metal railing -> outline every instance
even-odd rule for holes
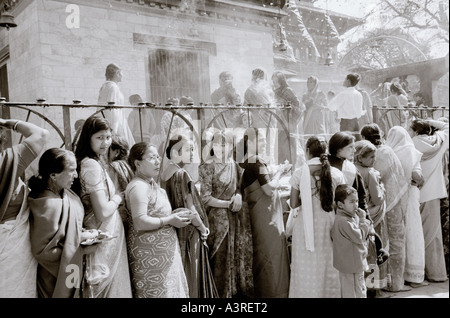
[[[291,110],[291,105],[280,105],[276,106],[262,105],[213,105],[205,104],[186,106],[158,105],[150,102],[142,103],[136,106],[108,104],[109,105],[85,104],[75,99],[72,104],[56,103],[48,103],[44,100],[38,100],[34,103],[22,102],[6,102],[5,98],[0,98],[0,116],[7,119],[10,117],[10,109],[20,109],[26,111],[26,117],[17,119],[29,121],[32,114],[42,119],[52,127],[61,141],[61,147],[72,150],[81,130],[80,126],[72,137],[72,129],[71,108],[92,108],[96,110],[90,116],[100,114],[105,118],[104,111],[115,109],[137,109],[139,114],[139,127],[141,140],[143,141],[142,110],[160,110],[172,113],[171,120],[165,143],[167,144],[170,134],[170,128],[175,116],[180,117],[200,141],[204,129],[212,126],[229,112],[239,110],[247,116],[247,122],[250,122],[250,112],[261,110],[268,113],[271,119],[275,120],[279,128],[283,130],[288,138],[291,163],[295,162],[295,154],[292,150],[292,145],[296,137],[304,142],[311,134],[302,134],[298,136],[294,136],[290,128]],[[439,116],[448,118],[449,108],[443,107],[411,107],[407,106],[398,108],[394,107],[374,105],[372,109],[373,117],[373,122],[379,124],[385,132],[397,123],[392,122],[389,114],[395,114],[401,124],[405,124],[412,119],[419,118],[426,118]],[[62,108],[62,118],[55,122],[46,116],[42,110],[48,108]],[[184,116],[181,110],[188,110],[193,111],[200,122],[200,130],[193,126],[189,119]],[[287,112],[285,121],[280,115],[280,111]],[[211,119],[207,122],[205,115],[209,111]],[[247,128],[246,127],[228,127],[226,128]]]
[[[376,123],[387,133],[389,129],[396,125],[406,125],[414,119],[423,119],[441,117],[449,117],[449,108],[443,106],[425,107],[404,106],[400,107],[382,106],[374,105],[372,108],[373,122]]]
[[[5,98],[0,98],[0,114],[2,118],[10,119],[10,109],[20,109],[26,111],[26,118],[16,118],[22,120],[29,121],[32,114],[42,119],[52,127],[60,139],[62,143],[59,147],[64,147],[69,150],[73,150],[76,141],[81,131],[80,126],[72,137],[72,122],[70,109],[75,108],[92,108],[96,110],[88,116],[99,114],[105,117],[104,111],[115,109],[137,109],[139,113],[139,127],[141,140],[143,139],[142,122],[143,118],[142,113],[143,110],[159,110],[172,113],[169,129],[165,143],[167,144],[170,134],[170,128],[175,116],[180,117],[194,134],[200,141],[204,129],[213,126],[219,119],[225,117],[226,113],[235,110],[239,110],[247,115],[247,122],[250,122],[250,114],[254,111],[268,112],[270,120],[276,121],[279,128],[283,130],[287,136],[291,136],[289,129],[290,125],[289,120],[292,107],[288,105],[268,106],[270,105],[249,105],[245,106],[239,105],[212,105],[206,104],[185,106],[157,105],[151,102],[141,103],[137,106],[108,104],[109,105],[89,104],[84,104],[78,100],[74,100],[72,104],[62,103],[47,103],[42,99],[34,103],[24,102],[6,102]],[[62,118],[55,122],[45,115],[43,110],[47,108],[58,108],[62,109]],[[196,115],[196,119],[200,121],[200,129],[196,129],[188,119],[179,110],[188,110],[193,111]],[[206,123],[205,112],[209,111],[212,113],[211,119]],[[286,111],[286,121],[279,115],[279,111]],[[295,159],[290,146],[289,146],[291,162]],[[247,128],[241,126],[235,127],[231,126],[225,128]],[[291,141],[289,137],[289,145]]]

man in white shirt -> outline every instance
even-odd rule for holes
[[[357,74],[348,74],[343,82],[343,86],[346,88],[335,96],[328,105],[329,109],[337,112],[337,118],[340,119],[340,131],[359,132],[360,129],[358,120],[367,112],[363,108],[363,95],[356,89],[356,85],[360,82],[360,76]]]

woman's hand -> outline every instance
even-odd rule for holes
[[[124,196],[123,198],[123,193],[118,193],[114,194],[114,195],[111,200],[115,203],[116,203],[117,207],[118,208],[123,202]]]
[[[97,237],[99,235],[99,231],[96,229],[83,229],[80,236],[81,240],[81,242],[83,242],[89,239],[93,239]],[[81,244],[82,248],[81,250],[83,252],[81,253],[86,255],[91,254],[95,252],[98,244],[93,244],[91,245],[82,245]]]
[[[423,186],[424,180],[422,173],[419,171],[412,171],[412,180],[411,184],[418,187],[419,189]]]
[[[292,167],[292,163],[291,165],[288,161],[286,161],[282,164],[280,164],[280,168],[282,175],[290,171]]]
[[[232,196],[231,201],[230,208],[232,212],[239,212],[242,207],[242,198],[241,194],[237,193]]]
[[[184,211],[180,212],[179,212],[172,214],[171,215],[168,223],[175,227],[180,228],[182,228],[190,224],[191,222],[191,213],[188,213]]]

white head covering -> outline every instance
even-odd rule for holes
[[[421,152],[417,150],[409,134],[406,129],[400,126],[393,126],[389,131],[386,139],[385,144],[391,147],[397,156],[401,163],[404,170],[405,177],[410,179],[412,171],[420,162],[422,156]]]

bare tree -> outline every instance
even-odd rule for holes
[[[448,43],[449,39],[448,1],[438,0],[381,0],[380,5],[375,7],[372,11],[368,13],[367,18],[373,15],[383,15],[389,17],[389,24],[393,24],[402,25],[402,27],[411,31],[412,32],[416,32],[419,30],[437,30],[440,32],[433,32],[433,37],[438,40],[442,40]]]

